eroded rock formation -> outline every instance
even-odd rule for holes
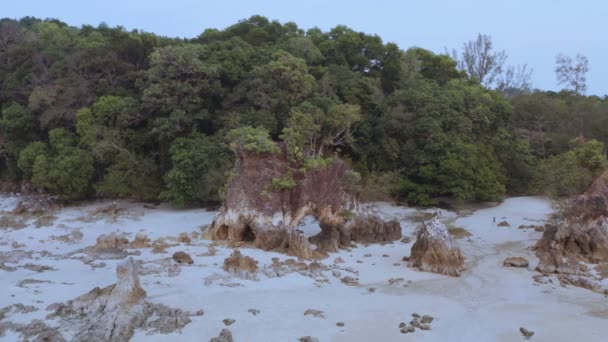
[[[235,242],[247,242],[265,250],[279,250],[304,259],[319,257],[342,247],[348,247],[353,242],[373,243],[394,241],[401,238],[401,228],[397,221],[385,222],[364,209],[357,200],[350,180],[353,173],[342,160],[336,159],[328,165],[307,169],[300,163],[290,161],[284,153],[272,154],[266,153],[260,154],[240,152],[235,168],[235,175],[229,183],[225,201],[210,228],[209,234],[212,239]],[[301,220],[310,214],[319,221],[322,231],[316,236],[308,238],[296,228]],[[278,186],[278,180],[287,180],[288,186]]]
[[[118,283],[102,288],[96,288],[83,295],[65,303],[51,304],[47,309],[54,311],[46,317],[50,319],[59,318],[62,329],[71,330],[74,334],[74,341],[129,341],[136,329],[143,329],[153,332],[168,333],[182,328],[190,322],[190,313],[145,301],[146,292],[140,285],[135,262],[131,257],[128,260],[118,265],[117,269]]]
[[[579,276],[591,276],[589,265],[606,265],[608,261],[608,171],[597,178],[583,194],[571,200],[554,218],[555,223],[547,225],[542,237],[535,246],[536,253],[540,260],[537,270],[544,274],[558,273],[562,282],[580,283]]]
[[[464,270],[464,258],[459,249],[455,244],[444,223],[435,217],[427,221],[424,221],[418,232],[416,241],[411,249],[411,254],[409,260],[409,265],[424,271],[442,274],[452,276],[459,276],[460,272]]]

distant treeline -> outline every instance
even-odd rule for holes
[[[235,157],[229,145],[236,140],[263,143],[267,139],[284,142],[291,157],[320,168],[335,154],[347,160],[360,176],[360,187],[363,197],[391,196],[414,204],[427,205],[444,196],[465,200],[497,200],[508,194],[537,194],[567,195],[581,190],[606,164],[604,145],[608,140],[608,102],[606,97],[584,96],[579,91],[545,92],[503,83],[492,88],[482,85],[472,71],[446,54],[437,54],[421,48],[402,49],[377,37],[338,26],[326,32],[316,28],[305,31],[292,22],[283,24],[257,15],[222,30],[209,29],[194,39],[174,39],[105,25],[73,27],[59,21],[30,18],[0,20],[0,180],[7,182],[24,182],[67,199],[79,199],[100,196],[169,201],[179,206],[218,202]]]

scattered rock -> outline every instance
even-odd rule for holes
[[[28,263],[23,266],[23,267],[28,270],[40,273],[41,272],[55,270],[53,267],[45,265],[40,265],[29,263]]]
[[[372,254],[368,253],[366,254],[364,254],[363,257],[372,257]]]
[[[333,263],[336,264],[341,263],[345,263],[345,262],[341,257],[337,257],[339,258],[334,259]]]
[[[188,235],[187,233],[180,233],[178,239],[179,242],[189,244],[191,243],[191,239]]]
[[[417,239],[411,249],[411,255],[409,261],[410,266],[425,271],[452,276],[459,276],[464,267],[464,258],[448,232],[446,225],[436,218],[423,222],[417,236]]]
[[[423,324],[428,324],[433,322],[434,318],[432,316],[428,315],[424,315],[423,317],[422,315],[421,322]]]
[[[346,276],[342,278],[341,281],[343,283],[346,285],[351,286],[357,286],[358,284],[358,279],[350,276]]]
[[[251,308],[253,309],[249,309],[248,312],[252,314],[254,316],[258,315],[261,311],[257,309]]]
[[[171,245],[167,243],[165,239],[163,238],[159,238],[155,240],[154,240],[151,245],[153,249],[152,248],[152,253],[158,254],[161,253],[166,253],[166,248],[172,247],[171,246]]]
[[[227,272],[240,278],[245,279],[257,279],[256,274],[258,270],[257,261],[251,257],[242,255],[239,250],[235,250],[229,257],[224,260],[223,269]]]
[[[310,315],[314,317],[323,318],[325,318],[324,312],[320,310],[312,309],[307,309],[304,313],[305,316]]]
[[[318,342],[320,341],[316,338],[309,336],[304,336],[299,339],[300,342]]]
[[[505,222],[504,220],[500,222],[496,225],[499,227],[510,227],[510,225],[506,220]]]
[[[391,256],[387,254],[383,254],[382,257],[386,257],[384,258],[389,257]]]
[[[503,266],[508,267],[516,267],[523,268],[528,267],[529,263],[528,260],[522,257],[509,257],[504,260],[503,265]]]
[[[337,321],[336,326],[340,327],[344,327],[345,325],[346,324],[342,322],[338,322]]]
[[[172,259],[176,261],[177,263],[182,264],[193,264],[193,260],[189,254],[185,252],[181,251],[180,251],[173,253]]]
[[[529,330],[523,327],[519,327],[521,328],[519,329],[521,333],[525,338],[525,339],[529,339],[536,333],[534,332]]]
[[[400,327],[400,332],[404,334],[410,333],[414,333],[415,331],[415,327],[413,326],[405,326],[401,328]]]
[[[211,338],[209,342],[234,342],[232,334],[229,329],[222,329],[218,337]]]
[[[235,320],[233,319],[227,319],[229,318],[225,319],[222,322],[227,326],[229,326],[233,324],[234,322],[235,324]]]
[[[130,243],[130,248],[140,249],[143,248],[147,248],[151,246],[150,241],[150,240],[145,234],[141,233],[137,233],[135,236],[134,241]]]

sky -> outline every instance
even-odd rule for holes
[[[194,38],[208,28],[223,28],[256,14],[284,22],[292,21],[305,29],[316,27],[327,30],[337,25],[347,25],[355,30],[378,35],[386,42],[395,42],[403,49],[418,46],[440,53],[448,49],[461,48],[463,43],[476,37],[478,33],[491,35],[495,48],[508,52],[508,65],[526,64],[534,69],[532,87],[548,90],[560,90],[555,77],[555,57],[559,52],[573,56],[580,52],[589,59],[590,70],[587,76],[588,95],[608,95],[608,1],[602,0],[404,0],[333,0],[307,0],[303,1],[277,0],[69,0],[0,0],[0,17],[19,18],[26,16],[45,18],[56,18],[75,26],[86,24],[96,25],[103,22],[113,26],[119,25],[129,29],[139,29],[167,36]]]

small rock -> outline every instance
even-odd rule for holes
[[[357,259],[356,263],[362,264],[363,262],[364,261],[358,260]]]
[[[431,330],[431,328],[429,324],[422,324],[418,327],[422,330]]]
[[[412,313],[412,315],[411,316],[415,318],[420,318],[421,316],[420,315],[416,313]]]
[[[400,329],[400,332],[404,334],[410,333],[414,333],[415,331],[415,327],[413,326],[407,326]]]
[[[235,324],[235,320],[233,319],[227,319],[229,318],[225,319],[224,318],[223,323],[227,326],[229,326],[233,324],[234,322]]]
[[[311,315],[314,317],[325,318],[324,312],[320,310],[312,309],[307,309],[304,313],[305,317],[307,315]]]
[[[177,251],[179,252],[174,253],[172,257],[173,259],[174,260],[179,263],[182,264],[182,263],[193,264],[193,260],[189,254],[185,252],[181,251]]]
[[[255,316],[261,312],[260,310],[256,309],[252,309],[254,308],[250,309],[249,308],[248,312]]]
[[[522,257],[510,257],[506,259],[505,259],[503,263],[503,266],[508,267],[521,267],[523,268],[528,267],[529,263],[528,260]]]
[[[376,291],[376,288],[372,287],[370,288],[368,288],[368,292],[373,293]]]
[[[521,334],[526,338],[524,339],[529,339],[536,333],[534,332],[529,330],[523,327],[520,327],[520,330]]]
[[[389,257],[391,256],[387,254],[383,254],[382,257]]]
[[[204,314],[204,310],[201,309],[201,310],[196,311],[195,315],[198,316],[203,316]]]
[[[337,258],[332,262],[336,264],[341,263],[345,263],[345,261],[340,257]]]
[[[501,227],[510,227],[510,224],[506,221],[502,221],[496,226]]]
[[[316,338],[309,336],[304,336],[299,339],[299,341],[304,342],[318,342],[320,341]]]
[[[412,238],[410,237],[405,237],[400,241],[403,243],[407,244],[411,242],[412,240]]]
[[[341,327],[343,327],[345,324],[342,322],[338,322],[337,321],[336,326]]]
[[[410,260],[410,257],[408,256],[404,256],[402,259],[402,261],[406,261],[406,262]]]
[[[403,328],[407,326],[408,325],[404,322],[402,322],[399,324],[399,328]]]
[[[188,235],[187,233],[180,233],[178,239],[180,242],[188,244],[191,243],[191,239]]]
[[[350,276],[346,276],[341,279],[341,280],[343,284],[350,286],[354,286],[358,285],[358,279],[354,278]]]
[[[372,254],[368,253],[363,255],[365,257],[372,257]]]
[[[421,323],[425,324],[432,323],[434,319],[432,316],[427,315],[423,315],[421,319]]]

